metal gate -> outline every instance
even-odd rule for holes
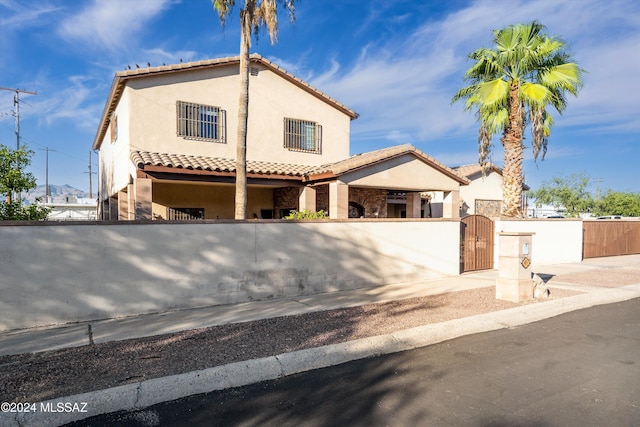
[[[490,218],[480,215],[471,215],[461,219],[461,230],[460,271],[463,272],[481,270],[493,268],[494,238],[494,223]]]

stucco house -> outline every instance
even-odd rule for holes
[[[481,166],[478,163],[452,167],[459,175],[468,179],[470,183],[466,186],[460,188],[460,217],[476,214],[483,215],[491,218],[500,216],[503,197],[503,170],[494,164],[489,164],[483,177]],[[523,212],[527,212],[527,204],[526,195],[523,191],[522,202]],[[529,186],[523,185],[523,190],[528,190]]]
[[[129,70],[116,73],[92,147],[99,152],[99,218],[115,220],[150,219],[184,220],[197,219],[229,219],[234,217],[235,156],[239,81],[239,57],[231,57]],[[439,191],[444,195],[443,217],[458,217],[460,186],[468,184],[468,180],[424,153],[409,145],[402,145],[350,156],[350,122],[358,117],[357,113],[260,55],[252,54],[250,60],[249,119],[247,137],[247,217],[281,218],[293,210],[325,210],[334,219],[353,217],[420,217],[429,212],[424,192]]]

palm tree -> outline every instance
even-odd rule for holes
[[[540,152],[544,160],[553,119],[546,109],[551,105],[561,114],[566,107],[566,92],[576,96],[582,85],[581,76],[584,72],[564,49],[565,43],[544,33],[545,27],[536,21],[526,24],[515,24],[494,32],[494,49],[481,48],[468,55],[475,62],[463,77],[472,84],[459,90],[451,102],[466,98],[465,110],[476,109],[480,127],[478,139],[480,164],[485,168],[490,153],[492,136],[498,132],[502,133],[501,141],[504,149],[503,187],[504,191],[501,215],[508,217],[521,217],[523,213],[521,206],[523,179],[523,135],[526,124],[531,124],[533,154],[536,161]]]
[[[261,26],[265,26],[269,34],[271,45],[277,40],[277,18],[278,4],[282,5],[289,13],[290,19],[294,20],[294,0],[244,0],[244,6],[240,11],[240,62],[239,66],[240,82],[240,89],[237,136],[236,167],[235,220],[246,219],[247,192],[246,179],[246,152],[249,94],[249,52],[252,34],[257,36]],[[218,14],[221,23],[223,27],[230,12],[235,5],[235,0],[212,0],[213,8]]]

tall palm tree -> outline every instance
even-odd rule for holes
[[[247,192],[246,173],[246,155],[249,91],[249,52],[252,34],[257,36],[261,26],[265,26],[269,34],[271,44],[273,45],[277,39],[278,28],[277,23],[278,4],[282,5],[288,12],[291,20],[295,17],[294,0],[244,0],[244,6],[240,11],[240,63],[239,67],[240,81],[240,88],[237,135],[236,168],[235,219],[246,219]],[[212,0],[213,9],[217,12],[222,25],[224,26],[231,10],[235,5],[235,0]]]
[[[565,50],[565,43],[544,33],[545,27],[536,20],[528,24],[515,24],[494,32],[494,49],[481,48],[468,55],[475,62],[463,77],[472,84],[459,90],[453,98],[453,102],[466,98],[465,110],[476,109],[480,128],[478,138],[480,164],[485,168],[490,153],[492,136],[497,133],[502,133],[501,142],[504,148],[503,189],[503,199],[501,215],[508,217],[519,217],[523,215],[521,204],[523,180],[523,136],[526,125],[531,124],[533,154],[536,161],[541,151],[544,160],[553,119],[546,109],[551,105],[561,114],[566,107],[566,92],[576,96],[582,85],[581,77],[584,72]]]

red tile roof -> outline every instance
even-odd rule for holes
[[[232,159],[176,154],[157,153],[142,151],[135,151],[131,153],[131,159],[136,166],[143,169],[146,166],[158,166],[170,168],[235,173],[236,169],[236,161]],[[247,161],[247,173],[263,175],[273,175],[297,177],[302,177],[304,173],[312,168],[311,166],[289,164],[270,162]]]
[[[368,167],[405,154],[411,154],[446,175],[465,185],[469,183],[468,179],[460,176],[456,172],[412,146],[407,144],[389,147],[355,155],[343,160],[317,167],[305,165],[291,164],[271,162],[247,161],[247,173],[267,176],[270,175],[298,177],[306,181],[312,181],[319,178],[336,177],[359,169]],[[210,171],[211,172],[236,173],[236,163],[234,159],[176,154],[158,153],[143,151],[133,151],[130,156],[135,166],[142,169],[146,166],[157,166],[169,168]]]
[[[327,174],[338,176],[358,169],[367,167],[397,157],[407,154],[410,154],[421,160],[427,164],[464,185],[470,183],[466,178],[461,176],[451,169],[423,152],[408,144],[384,148],[355,155],[344,160],[314,168],[308,172],[309,178],[313,178],[314,175]]]

